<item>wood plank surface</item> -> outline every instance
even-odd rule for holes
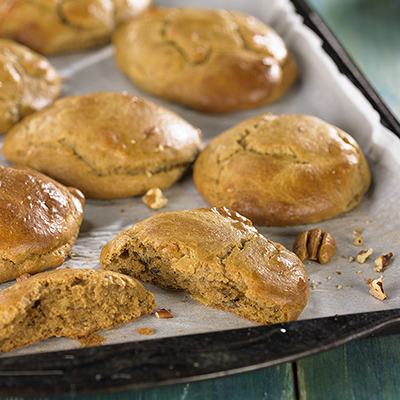
[[[392,335],[385,337],[369,338],[298,361],[297,366],[298,370],[299,392],[301,400],[366,399],[400,399],[400,381],[399,377],[400,367],[400,335]]]

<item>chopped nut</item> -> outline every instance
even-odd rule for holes
[[[372,283],[372,279],[370,277],[366,282],[366,284],[370,285]]]
[[[150,189],[146,192],[146,193],[142,198],[142,200],[148,207],[152,209],[157,210],[163,207],[168,203],[168,199],[164,196],[160,188],[155,187]]]
[[[339,290],[343,288],[342,285],[338,285],[337,288]]]
[[[365,263],[366,259],[373,253],[373,249],[371,248],[369,248],[369,249],[365,251],[366,250],[361,250],[358,254],[356,258],[357,262],[361,264]]]
[[[350,256],[348,260],[348,263],[352,263],[350,262],[354,261],[354,257],[352,256]]]
[[[322,264],[327,263],[334,255],[336,248],[336,243],[334,239],[330,234],[325,232],[318,228],[314,228],[314,229],[302,232],[296,239],[293,245],[293,251],[300,259],[302,261],[309,259],[317,261]]]
[[[32,276],[28,273],[26,273],[16,278],[17,283],[18,282],[29,279]]]
[[[153,329],[148,327],[146,328],[138,328],[140,329],[136,330],[136,333],[144,335],[153,335],[154,333]]]
[[[385,255],[382,255],[375,260],[375,266],[372,268],[377,272],[382,272],[384,268],[388,265],[390,261],[393,256],[393,253],[389,253]]]
[[[385,300],[387,297],[383,288],[382,277],[383,279],[382,275],[380,278],[373,280],[370,284],[370,291],[369,289],[370,294],[380,300]]]
[[[363,237],[361,236],[356,236],[353,240],[353,244],[356,246],[362,246],[363,244]]]
[[[354,235],[360,236],[362,232],[362,231],[361,227],[356,227],[353,232]]]
[[[311,284],[312,289],[316,289],[316,286],[314,281],[312,281]]]
[[[159,309],[155,314],[157,318],[165,319],[166,318],[173,318],[173,316],[169,310],[163,309]]]

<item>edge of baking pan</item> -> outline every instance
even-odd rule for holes
[[[74,396],[153,388],[167,385],[198,381],[251,371],[295,360],[321,352],[370,335],[398,333],[400,324],[400,309],[362,313],[296,321],[271,325],[143,341],[21,356],[0,358],[0,395],[11,396]],[[380,115],[382,124],[400,137],[400,124],[355,65],[321,19],[304,0],[291,0],[298,14],[302,16],[305,24],[321,38],[324,49],[338,67],[362,93]]]
[[[78,349],[4,358],[0,360],[0,395],[15,396],[67,396],[102,394],[131,390],[149,389],[168,385],[199,381],[247,372],[295,360],[333,348],[370,335],[394,329],[398,330],[400,319],[400,308],[378,312],[369,312],[289,322],[271,325],[159,339]]]

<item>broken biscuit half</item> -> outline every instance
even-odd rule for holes
[[[231,312],[245,319],[262,324],[269,324],[297,319],[307,303],[309,295],[308,277],[305,267],[297,256],[280,244],[272,242],[259,233],[248,219],[226,208],[200,208],[192,210],[173,211],[156,214],[149,218],[120,233],[103,248],[100,257],[100,262],[103,269],[117,271],[134,277],[142,281],[158,285],[167,289],[185,292],[204,305]]]
[[[152,312],[155,307],[154,296],[144,288],[142,284],[131,277],[109,271],[90,269],[79,269],[64,268],[37,274],[22,280],[0,292],[0,351],[5,352],[27,346],[37,341],[51,337],[57,337],[66,336],[78,339],[100,329],[104,329],[134,320]]]

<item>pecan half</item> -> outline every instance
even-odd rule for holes
[[[318,228],[314,228],[314,229],[302,232],[296,239],[293,245],[293,251],[300,259],[302,261],[309,259],[317,261],[322,264],[327,263],[334,255],[336,248],[336,243],[332,235],[323,231]]]

